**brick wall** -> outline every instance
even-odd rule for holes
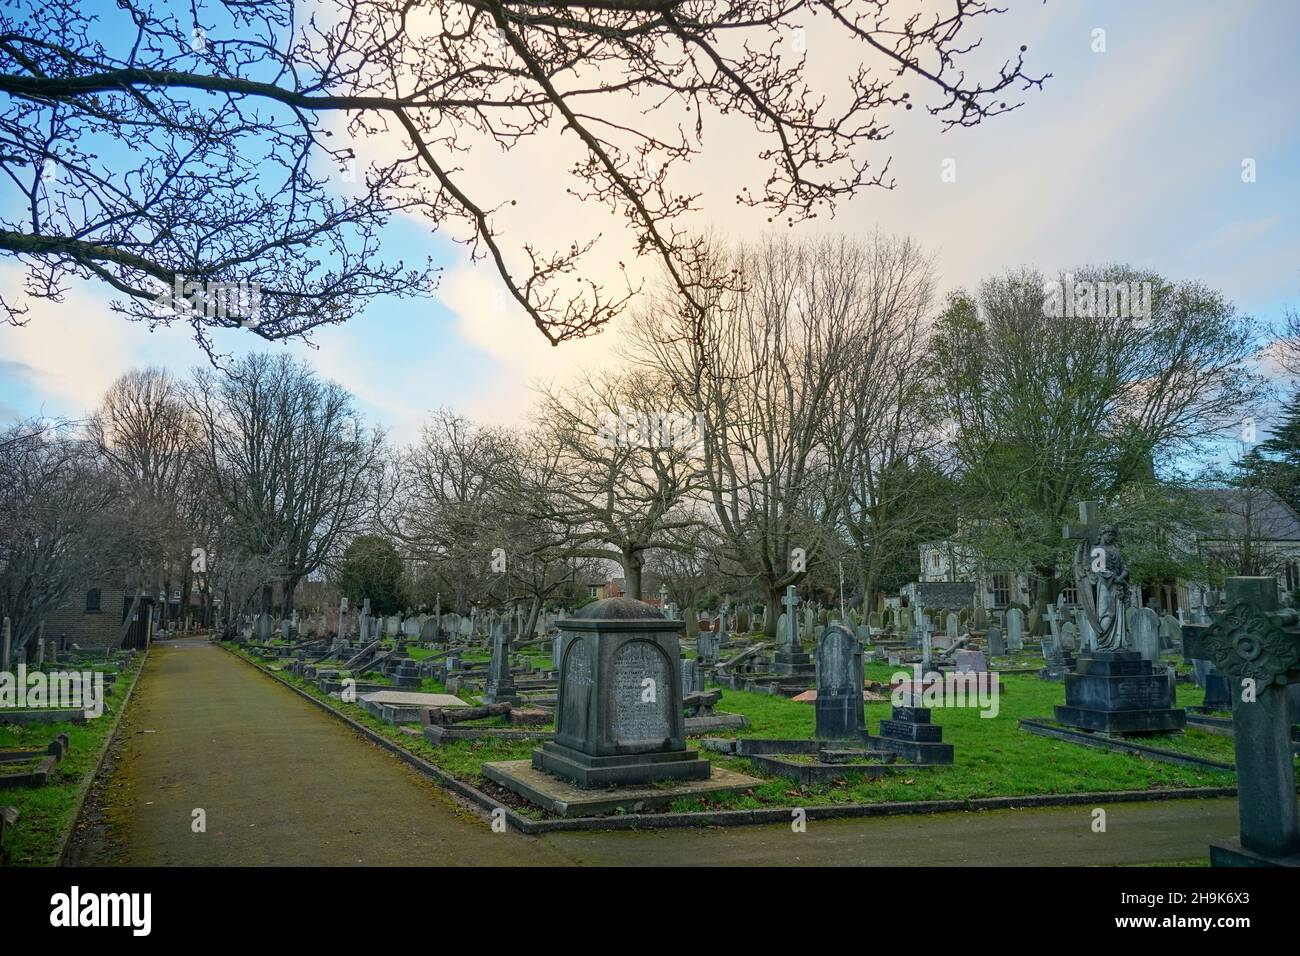
[[[53,611],[46,616],[45,639],[57,641],[66,636],[68,648],[74,643],[83,648],[116,646],[124,612],[124,603],[128,595],[124,588],[100,587],[100,611],[88,613],[85,609],[88,588],[74,592],[65,605]]]

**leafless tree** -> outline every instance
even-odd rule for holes
[[[291,613],[297,583],[322,567],[351,536],[375,517],[372,490],[384,444],[382,431],[366,428],[349,393],[337,383],[322,381],[306,366],[282,355],[253,354],[237,362],[228,374],[205,368],[195,370],[189,399],[197,424],[205,488],[219,501],[228,521],[226,551],[275,566],[283,597],[283,614]],[[263,581],[262,611],[271,612],[274,580]]]
[[[400,543],[419,568],[432,573],[432,587],[442,590],[456,613],[467,613],[471,604],[487,599],[495,581],[491,574],[492,550],[503,545],[489,530],[500,521],[516,450],[515,437],[506,430],[481,426],[445,408],[434,411],[423,427],[420,439],[402,455],[395,489],[396,501],[386,516],[384,532]]]
[[[841,486],[835,493],[842,501],[841,518],[867,611],[884,573],[914,541],[916,530],[930,523],[939,505],[917,478],[917,466],[941,442],[935,420],[934,386],[926,369],[928,328],[933,316],[935,277],[931,260],[913,240],[877,234],[857,242],[856,255],[845,259],[845,266],[853,270],[856,346],[848,355],[849,367],[830,386],[829,402],[836,410],[836,419],[826,436],[831,471]]]
[[[704,422],[704,489],[732,562],[744,569],[769,608],[768,620],[774,626],[783,588],[801,582],[835,539],[844,501],[844,486],[829,452],[831,432],[843,424],[834,400],[856,370],[869,304],[862,300],[866,258],[861,247],[841,237],[802,243],[779,237],[712,253],[712,268],[737,275],[736,288],[724,291],[701,313],[665,297],[632,328],[633,352],[639,363],[670,379],[676,392],[701,412]]]
[[[940,12],[899,12],[891,0],[743,0],[433,0],[321,0],[304,19],[294,0],[221,0],[160,8],[130,0],[91,10],[75,0],[18,0],[0,11],[0,165],[18,213],[0,220],[0,248],[27,265],[27,295],[58,300],[70,277],[96,277],[121,294],[118,310],[151,323],[185,321],[210,353],[212,328],[245,325],[267,339],[293,336],[351,317],[375,294],[422,294],[431,270],[384,257],[379,238],[388,219],[399,212],[458,229],[475,257],[489,259],[511,295],[552,343],[592,333],[624,308],[632,292],[582,279],[582,261],[598,238],[580,235],[553,251],[504,242],[493,222],[496,208],[519,200],[506,183],[493,195],[472,195],[459,158],[477,143],[509,151],[547,128],[571,132],[581,149],[568,190],[627,219],[632,253],[657,256],[685,299],[702,305],[697,244],[677,223],[698,204],[677,170],[703,149],[706,121],[726,113],[750,120],[761,136],[766,179],[738,189],[737,201],[766,209],[773,220],[805,220],[869,186],[892,187],[888,159],[865,153],[890,135],[889,117],[913,105],[902,83],[917,83],[936,97],[927,108],[944,126],[969,126],[1020,105],[1010,98],[1046,80],[1023,71],[1023,45],[983,80],[968,72],[980,19],[1003,11],[980,0],[953,0]],[[829,39],[857,46],[863,62],[848,61],[842,97],[812,87],[802,37],[815,18]],[[329,127],[344,124],[351,142],[376,137],[398,145],[396,157],[370,162],[351,192],[324,169],[352,170],[355,149]],[[261,283],[261,309],[214,314],[202,289],[210,283]],[[161,312],[154,300],[178,284],[195,283],[194,309]],[[23,322],[27,306],[12,296],[1,304],[10,321]]]
[[[126,617],[131,618],[150,583],[170,596],[174,585],[180,588],[183,615],[188,612],[194,536],[189,519],[195,503],[193,486],[196,474],[196,432],[181,383],[161,367],[128,371],[113,383],[88,425],[88,434],[100,454],[118,474],[131,500],[132,518],[138,533],[152,535],[153,573],[135,582],[133,603]]]
[[[617,562],[623,567],[629,597],[641,598],[644,554],[651,549],[680,547],[675,532],[695,526],[698,520],[685,506],[700,480],[700,429],[693,407],[674,402],[667,378],[646,372],[608,372],[582,377],[563,389],[542,388],[536,415],[539,442],[554,447],[565,479],[555,487],[549,513],[537,516],[569,525],[578,545],[576,556]]]
[[[139,553],[139,542],[134,541],[128,500],[117,476],[90,443],[37,422],[19,422],[0,433],[0,616],[11,617],[15,646],[25,646],[37,635],[41,620],[89,583],[131,571],[131,558]]]

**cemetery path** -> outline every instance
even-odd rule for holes
[[[794,833],[789,824],[697,830],[552,834],[541,840],[559,848],[577,865],[689,866],[693,865],[778,866],[1083,866],[1154,864],[1209,860],[1209,842],[1234,837],[1238,831],[1236,799],[1201,799],[1106,805],[1106,833],[1092,832],[1093,806],[1081,806],[914,815],[807,822],[805,833]]]
[[[431,782],[267,677],[206,641],[176,641],[154,645],[122,725],[111,768],[98,780],[69,862],[86,865],[523,865],[567,862],[556,851],[517,833],[497,834]],[[206,833],[192,832],[195,810],[206,813]]]
[[[267,677],[205,641],[178,641],[154,645],[104,773],[95,783],[68,860],[83,865],[695,865],[1110,865],[1205,860],[1209,842],[1237,832],[1236,800],[1220,799],[1109,805],[1106,833],[1093,833],[1091,806],[903,816],[808,822],[806,833],[793,833],[788,824],[700,830],[558,833],[537,838],[493,833],[478,814],[465,809],[434,784]],[[206,833],[195,833],[190,826],[197,808],[206,812]]]

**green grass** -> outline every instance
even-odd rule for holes
[[[933,709],[934,722],[944,727],[944,740],[955,745],[954,766],[902,769],[877,779],[848,774],[835,782],[802,787],[785,778],[765,777],[746,760],[700,750],[714,764],[762,778],[761,784],[741,794],[677,801],[668,809],[682,811],[963,799],[984,797],[1236,786],[1234,772],[1186,767],[1086,747],[1032,734],[1017,726],[1021,717],[1051,718],[1054,705],[1064,701],[1064,685],[1039,680],[1035,675],[1004,676],[997,716],[985,719],[976,708]],[[484,762],[527,759],[538,745],[536,741],[472,740],[435,747],[371,716],[354,704],[345,704],[320,693],[316,686],[281,674],[283,678],[452,775],[479,788],[486,783],[480,771]],[[774,696],[724,689],[719,710],[746,715],[752,726],[738,735],[748,737],[808,739],[815,729],[814,705]],[[1150,745],[1233,763],[1232,739],[1190,728],[1185,734],[1145,739]],[[888,701],[865,704],[868,726],[875,734],[881,718],[890,716]],[[1199,688],[1178,685],[1179,705],[1199,704],[1204,694]],[[868,679],[886,682],[898,668],[876,664],[868,665]],[[536,819],[546,815],[531,807],[520,811]],[[497,718],[480,726],[509,726],[504,719]]]
[[[44,749],[60,732],[69,734],[70,751],[57,765],[46,784],[38,788],[20,788],[0,790],[0,804],[19,808],[20,817],[14,828],[6,831],[5,846],[10,855],[9,865],[48,866],[56,863],[63,836],[70,828],[83,790],[96,766],[101,749],[115,722],[125,695],[139,670],[144,655],[137,655],[130,667],[120,672],[114,684],[106,689],[106,710],[103,716],[80,724],[72,723],[0,725],[0,750]],[[83,669],[105,670],[103,664],[98,666]]]

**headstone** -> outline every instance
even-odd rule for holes
[[[1139,608],[1132,616],[1132,633],[1133,647],[1144,659],[1153,663],[1159,660],[1160,652],[1160,618],[1151,608]]]
[[[988,629],[986,638],[990,657],[1000,657],[1006,655],[1006,648],[1001,629],[995,625]]]
[[[1023,650],[1023,644],[1025,621],[1024,614],[1019,607],[1012,607],[1007,612],[1007,647],[1012,654]]]
[[[429,616],[424,621],[420,628],[419,635],[419,641],[427,643],[438,643],[442,641],[442,636],[439,631],[439,624],[437,616]]]
[[[1290,727],[1294,716],[1288,700],[1288,685],[1300,682],[1300,629],[1293,609],[1278,610],[1277,581],[1275,577],[1234,577],[1227,580],[1227,609],[1215,613],[1213,625],[1186,625],[1181,632],[1186,659],[1211,660],[1233,685],[1233,730],[1238,789],[1239,839],[1211,845],[1211,864],[1218,866],[1300,866],[1300,815],[1298,811]]]
[[[1160,617],[1159,640],[1159,649],[1166,650],[1172,649],[1181,639],[1181,632],[1182,622],[1173,615],[1166,613]]]
[[[803,651],[800,638],[796,610],[799,600],[796,588],[792,585],[788,587],[782,602],[787,609],[784,615],[786,626],[774,658],[774,668],[777,674],[812,678],[815,674],[815,665],[809,654]]]
[[[555,738],[533,753],[533,767],[572,781],[582,788],[598,788],[663,780],[709,779],[710,763],[685,748],[685,726],[678,671],[680,656],[680,623],[666,620],[660,610],[631,598],[609,598],[589,604],[575,615],[557,622],[565,635],[557,701]]]
[[[816,665],[816,738],[821,739],[861,738],[866,730],[863,693],[864,684],[862,646],[847,625],[837,622],[826,626],[818,642]]]
[[[1061,648],[1064,653],[1069,653],[1077,650],[1079,646],[1078,628],[1074,622],[1066,621],[1061,628]]]
[[[1045,665],[1044,669],[1040,673],[1040,678],[1051,681],[1058,681],[1063,680],[1068,668],[1067,660],[1059,643],[1050,637],[1043,638],[1042,649]]]
[[[502,703],[519,704],[522,700],[511,674],[509,658],[510,638],[506,633],[504,625],[499,624],[495,627],[492,639],[492,656],[489,664],[488,675],[481,698],[485,704]]]
[[[947,637],[954,639],[958,638],[959,632],[960,622],[957,614],[950,612],[946,615],[945,622],[945,632]]]
[[[988,665],[982,652],[978,650],[958,650],[954,656],[954,670],[959,673],[983,673],[988,672]]]

